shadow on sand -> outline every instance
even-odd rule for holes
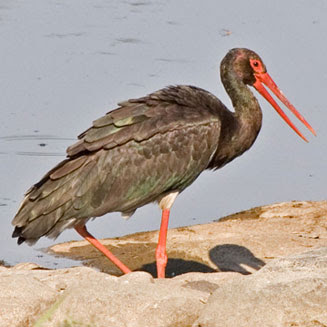
[[[209,257],[218,269],[214,269],[207,265],[197,261],[180,259],[168,259],[166,270],[166,277],[171,278],[189,272],[202,272],[204,273],[220,271],[225,272],[237,272],[246,275],[251,274],[253,270],[258,270],[266,264],[263,261],[253,255],[251,251],[245,247],[234,244],[225,244],[221,245],[217,245],[209,251]],[[154,277],[156,277],[156,262],[151,262],[153,263],[143,265],[139,270],[149,272]],[[246,269],[251,267],[251,270]]]

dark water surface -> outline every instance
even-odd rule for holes
[[[74,1],[12,0],[0,2],[0,91],[1,124],[0,135],[0,258],[11,264],[23,261],[33,261],[49,267],[71,265],[69,261],[49,256],[38,250],[54,243],[50,240],[44,239],[31,248],[24,244],[18,247],[11,237],[12,229],[11,222],[25,191],[59,161],[65,158],[65,150],[92,121],[116,106],[117,102],[146,94],[170,84],[193,84],[211,91],[230,107],[230,102],[220,82],[218,71],[220,61],[229,49],[235,47],[247,47],[259,53],[264,60],[271,75],[287,96],[317,131],[318,137],[312,137],[307,133],[310,143],[306,144],[288,127],[265,101],[260,99],[264,114],[263,128],[252,149],[220,171],[203,173],[200,178],[177,199],[171,215],[171,227],[210,222],[224,215],[252,207],[281,201],[326,199],[327,119],[325,92],[327,81],[326,57],[327,5],[326,1],[227,1],[199,1],[193,0],[171,1]],[[155,205],[140,208],[129,221],[122,220],[119,214],[111,214],[88,224],[89,230],[100,238],[117,236],[139,231],[158,229],[160,221],[160,211]],[[81,238],[73,231],[65,231],[56,241],[61,242]]]

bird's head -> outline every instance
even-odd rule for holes
[[[282,110],[266,89],[265,86],[271,90],[276,96],[288,109],[292,111],[295,116],[315,135],[316,135],[314,130],[304,118],[287,99],[275,83],[267,72],[265,65],[260,57],[254,52],[248,49],[242,48],[236,48],[229,51],[222,61],[221,64],[221,76],[229,72],[236,75],[238,80],[249,86],[253,86],[274,108],[277,112],[285,121],[303,140],[308,141],[290,120]]]

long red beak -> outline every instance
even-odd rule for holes
[[[289,110],[291,110],[296,117],[316,136],[316,132],[305,119],[295,108],[288,100],[269,75],[268,73],[255,73],[256,82],[253,85],[256,89],[274,108],[277,112],[285,121],[303,140],[308,141],[297,128],[290,120],[271,96],[264,87],[262,83],[264,83],[278,98]]]

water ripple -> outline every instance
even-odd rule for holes
[[[66,156],[66,154],[62,152],[40,152],[22,151],[13,152],[16,154],[16,155],[25,156],[43,156],[41,157],[48,156],[55,156],[62,157]]]
[[[61,145],[67,143],[67,141],[75,141],[75,138],[61,137],[55,135],[45,134],[28,134],[24,135],[16,135],[0,136],[0,142],[1,146],[0,155],[8,155],[31,156],[38,156],[42,157],[47,156],[54,156],[63,157],[67,154],[61,151],[53,151],[59,146],[61,149]],[[34,151],[34,150],[37,145],[38,150]],[[42,147],[45,151],[40,151]]]
[[[77,140],[74,138],[68,138],[56,136],[55,135],[41,134],[34,135],[30,134],[31,135],[14,135],[4,136],[0,137],[0,140],[11,141],[15,141],[34,140],[57,140],[64,141],[69,140],[67,141]]]

